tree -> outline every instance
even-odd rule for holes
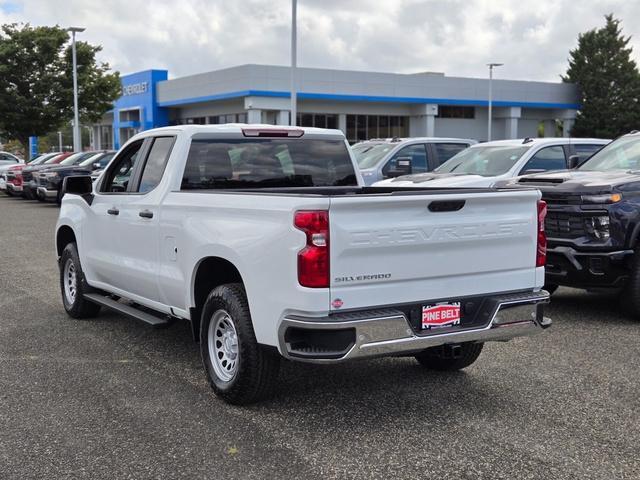
[[[68,33],[60,27],[32,27],[28,25],[7,24],[0,28],[0,129],[9,137],[17,140],[28,150],[28,136],[39,136],[58,129],[73,118],[73,88],[71,50]],[[81,121],[94,122],[112,107],[112,103],[120,94],[120,81],[118,72],[111,73],[108,63],[98,63],[95,56],[102,48],[83,42],[76,42],[78,73],[79,110]]]
[[[563,81],[578,84],[581,94],[581,108],[571,133],[574,136],[587,136],[607,138],[614,138],[629,131],[640,128],[640,75],[636,63],[631,59],[632,49],[629,45],[630,37],[623,37],[620,22],[610,14],[605,16],[606,22],[604,27],[580,34],[578,38],[578,47],[570,52],[569,67]]]

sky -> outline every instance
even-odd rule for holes
[[[622,21],[624,34],[631,35],[635,61],[640,62],[640,1],[633,0],[298,0],[298,66],[402,73],[443,72],[448,76],[486,77],[488,61],[505,63],[495,73],[495,77],[524,80],[557,81],[566,70],[569,51],[576,46],[578,33],[604,25],[604,14],[611,13]],[[285,0],[0,0],[0,23],[28,22],[33,25],[83,26],[88,29],[77,38],[104,46],[99,59],[124,74],[151,68],[168,69],[171,78],[249,63],[290,65],[291,1]]]

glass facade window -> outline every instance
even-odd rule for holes
[[[368,140],[374,138],[382,138],[405,137],[409,137],[409,118],[404,116],[368,115],[347,115],[347,130],[346,135],[349,142],[353,143],[359,141]]]
[[[131,110],[127,110],[121,111],[119,112],[119,116],[120,122],[139,122],[140,120],[140,110],[138,109],[135,109]]]
[[[242,113],[234,113],[219,115],[212,116],[208,117],[210,124],[215,124],[238,123],[247,123],[247,113],[246,112]]]
[[[113,127],[110,125],[100,125],[100,142],[101,148],[109,150],[113,149]]]
[[[304,127],[330,128],[337,129],[338,119],[338,115],[332,114],[303,113],[298,113],[297,118],[297,125]]]
[[[201,124],[206,124],[206,117],[191,117],[193,118],[188,118],[184,119],[184,123],[188,125],[191,124],[198,124],[203,125]]]
[[[140,129],[127,127],[128,128],[120,128],[120,144],[122,145],[139,132],[139,130]]]
[[[461,106],[441,105],[438,107],[438,111],[437,118],[450,118],[471,119],[475,119],[475,107],[469,106]]]

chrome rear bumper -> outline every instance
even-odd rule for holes
[[[279,347],[282,355],[291,360],[316,363],[334,363],[356,358],[399,355],[407,354],[442,345],[469,342],[507,341],[515,337],[532,335],[538,333],[551,325],[551,320],[543,316],[543,305],[549,303],[549,292],[542,291],[500,296],[496,297],[496,306],[487,325],[481,328],[468,329],[423,335],[415,334],[402,310],[389,309],[340,314],[322,318],[313,318],[297,316],[287,316],[282,320],[279,330]],[[340,332],[346,330],[354,332],[353,341],[342,350],[332,351],[320,348],[296,349],[286,337],[289,329],[306,332]]]

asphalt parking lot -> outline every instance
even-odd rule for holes
[[[186,322],[159,331],[108,311],[91,321],[73,320],[66,315],[60,302],[53,236],[58,209],[53,205],[1,196],[0,207],[0,479],[67,478],[173,478],[205,479],[230,478],[422,478],[459,479],[640,478],[640,324],[617,309],[616,298],[560,288],[547,312],[555,326],[540,336],[487,345],[479,360],[464,372],[453,374],[424,373],[413,359],[385,359],[322,367],[284,363],[276,397],[265,403],[247,408],[232,407],[217,399],[210,391]]]

